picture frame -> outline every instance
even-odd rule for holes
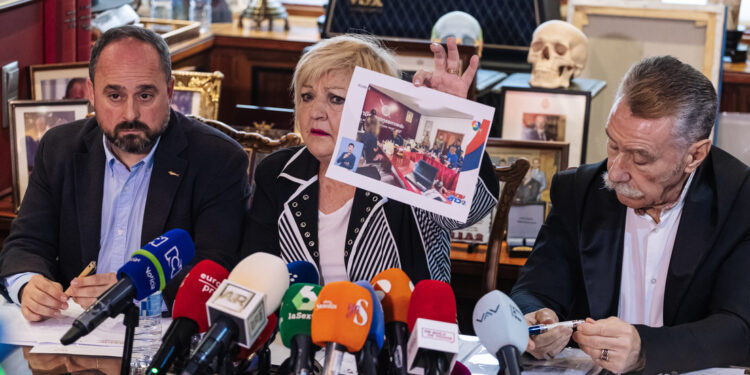
[[[528,199],[524,197],[519,197],[519,194],[526,194],[529,198],[534,192],[529,189],[522,193],[523,182],[516,195],[517,200],[513,205],[544,205],[544,219],[548,213],[551,206],[549,190],[554,174],[568,168],[569,152],[570,145],[565,142],[545,141],[512,140],[496,138],[489,138],[485,147],[485,151],[496,168],[509,166],[519,158],[527,158],[532,165],[527,173],[534,173],[535,165],[534,158],[540,158],[538,167],[544,176],[544,183],[540,182],[535,196],[539,199]],[[458,230],[452,231],[451,238],[453,242],[459,242],[481,244],[487,244],[489,240],[491,227],[495,214],[495,208],[485,218],[469,227]]]
[[[700,71],[710,79],[716,90],[720,92],[726,13],[724,4],[669,4],[657,1],[603,0],[568,0],[567,21],[581,30],[588,37],[588,59],[580,76],[605,81],[607,85],[597,96],[591,111],[591,122],[593,126],[588,137],[590,145],[588,150],[591,157],[588,163],[603,159],[606,154],[606,140],[605,127],[620,83],[630,67],[646,57],[670,55]]]
[[[89,104],[89,100],[11,100],[8,105],[10,120],[12,175],[13,206],[15,211],[18,211],[28,185],[29,177],[33,170],[33,159],[41,137],[50,128],[74,121],[86,118]]]
[[[541,142],[564,142],[569,144],[569,154],[568,161],[574,166],[585,163],[591,105],[591,92],[565,89],[552,89],[532,87],[524,87],[502,86],[501,91],[501,100],[502,116],[498,116],[500,120],[501,138],[508,140],[544,140]]]
[[[41,100],[86,99],[86,80],[89,76],[88,66],[88,62],[78,62],[74,63],[65,63],[30,65],[29,72],[31,91],[31,98],[35,100]]]
[[[216,120],[218,117],[219,103],[221,91],[221,85],[224,75],[218,71],[212,73],[174,70],[172,74],[175,78],[175,82],[173,94],[172,108],[181,112],[187,115],[196,115],[208,119]]]

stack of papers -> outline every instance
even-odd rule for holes
[[[0,339],[0,343],[21,346],[32,346],[31,353],[39,353],[62,354],[107,356],[121,357],[124,341],[125,329],[122,316],[107,319],[91,333],[79,339],[76,343],[66,346],[60,344],[60,339],[71,326],[73,322],[83,311],[81,307],[71,300],[68,309],[62,312],[60,316],[40,322],[28,322],[22,315],[18,306],[6,302],[0,303],[0,322],[2,322],[4,335]],[[162,333],[167,328],[171,321],[170,319],[162,319]]]

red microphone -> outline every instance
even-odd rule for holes
[[[417,284],[411,296],[408,312],[407,323],[411,332],[407,348],[407,367],[410,373],[414,371],[429,375],[439,374],[444,375],[450,374],[455,362],[458,351],[459,343],[455,297],[450,285],[444,282],[435,280],[423,280]]]
[[[222,281],[228,277],[229,273],[225,268],[210,260],[202,260],[187,275],[178,289],[173,306],[172,322],[163,338],[161,346],[154,356],[147,373],[152,374],[165,373],[177,358],[181,363],[188,353],[192,336],[198,333],[205,332],[208,328],[207,312],[205,305],[208,300]]]
[[[239,362],[248,359],[252,354],[256,352],[260,349],[265,346],[271,338],[274,333],[277,326],[277,318],[276,314],[270,314],[267,319],[267,324],[251,347],[249,348],[245,348],[240,346],[236,346],[240,350],[234,357],[235,362]]]

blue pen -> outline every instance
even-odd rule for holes
[[[544,324],[531,326],[528,328],[530,336],[542,334],[550,330],[559,326],[568,327],[572,329],[576,328],[579,325],[584,323],[584,320],[575,320],[571,321],[560,322],[551,324]]]

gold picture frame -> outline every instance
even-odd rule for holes
[[[205,72],[181,71],[178,70],[171,72],[175,78],[172,106],[176,109],[187,115],[195,115],[204,118],[214,120],[218,118],[219,103],[221,90],[221,84],[224,76],[221,72],[217,71],[211,73]]]
[[[78,79],[83,79],[83,88],[85,93],[86,86],[85,81],[89,76],[88,68],[89,62],[77,62],[75,63],[62,63],[31,65],[29,68],[29,75],[31,83],[31,98],[35,100],[59,100],[66,99],[69,84],[71,80]],[[69,99],[85,99],[78,95]]]

